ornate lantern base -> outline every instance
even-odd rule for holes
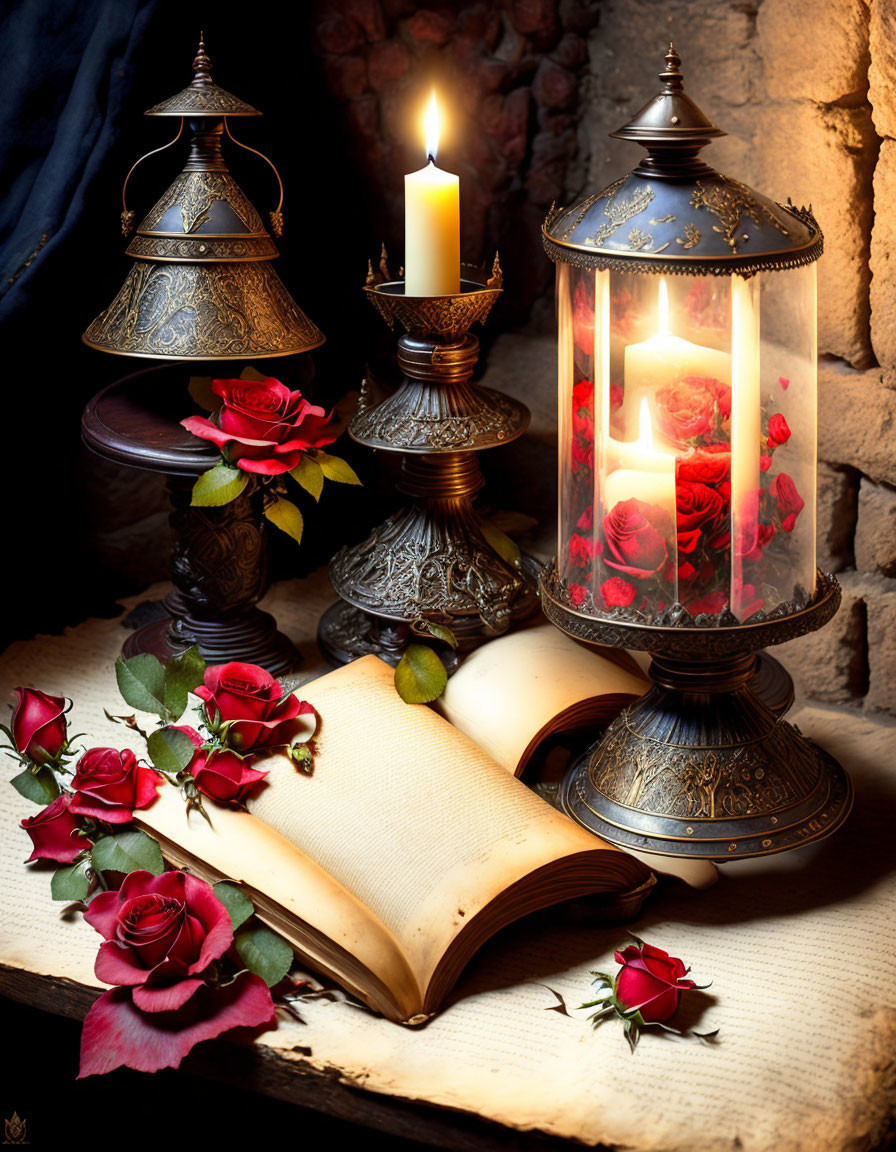
[[[653,687],[612,723],[597,744],[569,770],[560,789],[560,806],[576,821],[615,845],[659,854],[720,860],[771,854],[827,837],[843,822],[852,807],[852,784],[840,765],[767,706],[748,684],[754,673],[756,651],[822,627],[835,613],[840,603],[840,588],[834,577],[819,574],[816,594],[804,610],[751,624],[716,627],[652,626],[619,619],[588,617],[570,607],[553,569],[541,581],[542,604],[549,619],[569,634],[591,642],[651,651]]]

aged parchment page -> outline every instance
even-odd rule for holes
[[[251,812],[309,855],[380,918],[400,944],[425,989],[447,947],[465,929],[472,934],[474,918],[512,884],[539,870],[545,870],[540,884],[529,887],[540,905],[587,891],[622,891],[636,887],[647,878],[647,870],[567,820],[488,757],[479,747],[424,705],[406,705],[395,692],[391,667],[369,655],[302,687],[301,695],[315,706],[321,718],[313,776],[301,776],[284,756],[264,761],[270,773],[264,788],[247,802]],[[519,894],[504,919],[532,904],[525,893]],[[567,857],[562,884],[546,867]]]
[[[645,1034],[634,1057],[610,1025],[593,1032],[577,1005],[590,996],[589,970],[613,968],[612,951],[626,940],[623,928],[589,929],[541,921],[513,926],[479,953],[443,1012],[422,1030],[410,1031],[342,1004],[302,1004],[303,1025],[285,1019],[259,1041],[301,1070],[310,1065],[364,1091],[437,1104],[507,1125],[640,1152],[856,1152],[874,1147],[890,1128],[896,1108],[896,842],[896,725],[820,707],[799,709],[791,718],[846,765],[856,783],[856,808],[842,829],[823,844],[763,861],[723,865],[720,882],[707,893],[668,888],[652,897],[632,930],[692,964],[695,980],[713,982],[699,1028],[721,1028],[716,1047]],[[31,843],[16,823],[35,808],[7,786],[0,789],[0,860],[5,914],[0,921],[0,962],[96,986],[91,970],[100,938],[79,916],[68,917],[49,897],[50,867],[23,865]],[[126,745],[131,734],[120,728],[104,729],[99,702],[115,708],[116,690],[111,662],[126,634],[114,621],[92,621],[64,635],[12,646],[0,659],[0,691],[21,683],[76,697],[75,730],[94,726],[99,741]],[[315,621],[333,595],[321,578],[276,586],[264,605],[303,649],[306,673],[313,672]],[[563,995],[570,1016],[552,1010],[558,999],[551,988]],[[82,706],[87,692],[98,705]]]
[[[602,716],[613,717],[648,687],[648,682],[591,649],[585,648],[553,626],[546,623],[498,638],[467,655],[436,705],[442,715],[509,771],[519,776],[536,745],[550,732],[574,728]]]

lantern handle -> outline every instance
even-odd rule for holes
[[[229,138],[238,146],[258,156],[266,162],[274,172],[279,188],[279,199],[276,208],[269,214],[273,233],[279,239],[283,233],[283,222],[282,207],[284,196],[282,181],[276,166],[268,157],[259,151],[246,145],[235,138],[230,130],[228,118],[224,117],[224,128]]]
[[[122,189],[122,201],[121,224],[122,234],[126,239],[133,231],[135,215],[134,211],[128,209],[126,201],[126,192],[129,180],[136,168],[146,159],[171,147],[181,136],[183,130],[184,120],[182,116],[178,130],[174,138],[164,145],[145,154],[134,163],[125,178]]]

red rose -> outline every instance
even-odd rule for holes
[[[761,610],[764,604],[764,600],[756,595],[757,590],[753,584],[743,584],[740,589],[741,604],[740,615],[740,621],[746,620],[756,612]]]
[[[791,432],[784,416],[780,414],[775,414],[770,417],[768,427],[768,448],[772,449],[786,442],[791,437]]]
[[[574,386],[572,394],[572,430],[575,437],[582,438],[589,446],[593,441],[594,418],[593,405],[594,388],[591,381],[583,379]]]
[[[575,607],[580,607],[585,601],[587,593],[587,589],[583,586],[578,584],[572,583],[568,588],[570,600]]]
[[[698,528],[677,533],[677,548],[679,553],[688,554],[692,553],[701,539],[702,531]]]
[[[206,716],[214,730],[226,725],[225,743],[241,753],[257,748],[290,744],[305,726],[299,717],[314,713],[313,707],[290,694],[283,696],[281,687],[270,673],[255,665],[237,662],[207,668],[204,675],[204,684],[196,688],[196,695],[205,701]]]
[[[725,510],[725,501],[715,489],[701,483],[680,482],[676,487],[677,527],[679,533],[700,529],[710,532]]]
[[[782,521],[790,520],[790,527],[785,528],[785,531],[791,531],[798,515],[804,506],[805,502],[799,494],[792,478],[787,474],[782,472],[777,474],[772,480],[769,486],[769,491],[777,502]]]
[[[685,442],[707,434],[712,431],[719,390],[728,387],[713,378],[705,377],[687,377],[674,384],[658,389],[656,393],[657,419],[663,433],[674,441]]]
[[[83,917],[104,937],[95,965],[96,976],[103,982],[119,986],[104,993],[90,1009],[82,1034],[80,1076],[104,1072],[124,1064],[144,1071],[177,1066],[195,1042],[216,1036],[235,1026],[257,1026],[273,1020],[271,996],[262,979],[246,972],[219,990],[205,985],[204,975],[209,966],[226,952],[234,938],[229,914],[205,881],[177,871],[155,876],[145,870],[128,873],[118,891],[105,891],[94,897]]]
[[[573,311],[573,324],[574,340],[577,347],[588,355],[594,355],[594,301],[593,290],[589,291],[588,284],[594,285],[593,276],[586,279],[579,279],[574,292]]]
[[[677,465],[677,482],[696,483],[714,486],[719,485],[726,481],[730,473],[730,446],[726,444],[711,444],[693,450],[689,455],[678,458]]]
[[[696,989],[695,981],[686,978],[688,970],[680,959],[672,957],[666,952],[647,943],[631,945],[615,953],[615,961],[623,966],[615,981],[615,998],[626,1011],[638,1010],[645,1023],[661,1023],[671,1018],[677,1010],[681,991]]]
[[[19,825],[28,832],[33,844],[33,852],[26,862],[41,859],[49,859],[64,864],[72,863],[88,843],[84,838],[73,836],[79,827],[79,820],[70,810],[72,796],[64,792],[36,815],[22,820]]]
[[[254,770],[243,757],[227,749],[206,751],[200,750],[203,740],[195,730],[187,726],[177,726],[176,730],[185,733],[191,740],[196,750],[186,770],[193,776],[198,790],[205,795],[219,802],[242,803],[248,790],[267,775],[267,771]]]
[[[120,751],[110,748],[95,748],[87,751],[78,761],[72,783],[75,793],[71,805],[71,813],[113,823],[126,823],[131,819],[134,809],[146,809],[156,800],[158,787],[163,781],[163,777],[153,769],[138,763],[135,754],[129,750]]]
[[[17,751],[34,763],[42,765],[55,760],[65,746],[67,739],[66,698],[53,696],[35,689],[18,687],[14,689],[19,698],[14,710],[11,723],[12,740]]]
[[[279,475],[293,469],[308,450],[332,443],[339,431],[330,426],[324,409],[311,405],[299,391],[292,392],[283,384],[271,376],[261,381],[242,379],[213,380],[212,390],[223,399],[223,405],[211,419],[195,415],[181,421],[182,426],[198,437],[211,441],[227,451],[237,466],[244,471],[266,475]]]
[[[624,395],[622,386],[618,383],[610,383],[609,396],[611,409],[617,409],[621,407],[623,403]]]
[[[593,528],[593,505],[589,505],[578,519],[576,526],[586,531],[591,531]]]
[[[662,509],[634,498],[617,503],[611,512],[603,518],[602,527],[609,555],[604,559],[608,565],[636,578],[645,578],[653,575],[663,568],[667,559],[666,539],[672,535],[670,516]]]
[[[759,458],[759,464],[760,472],[767,472],[771,466],[772,462],[772,456],[761,454]]]
[[[571,563],[578,567],[583,567],[589,565],[594,553],[594,548],[592,543],[577,534],[573,534],[569,543],[569,555]]]
[[[728,603],[728,594],[720,590],[716,590],[686,604],[688,611],[695,616],[702,613],[707,613],[713,615],[722,611]]]
[[[607,608],[618,606],[627,606],[631,604],[636,594],[636,587],[620,577],[612,577],[601,585],[601,595]]]

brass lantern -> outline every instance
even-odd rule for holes
[[[260,216],[229,173],[220,148],[224,134],[241,147],[230,132],[229,119],[259,116],[260,112],[212,82],[210,61],[201,38],[193,65],[194,79],[186,89],[148,110],[145,115],[181,119],[180,128],[168,148],[180,138],[186,120],[191,137],[189,157],[181,173],[142,221],[126,251],[135,262],[115,300],[89,327],[82,338],[89,346],[115,354],[159,359],[204,360],[271,358],[303,353],[323,344],[324,336],[293,301],[272,265],[279,253]],[[262,156],[274,171],[280,186],[280,202],[271,215],[272,230],[279,237],[282,227],[282,185],[272,162]],[[126,204],[127,178],[123,192],[122,230],[126,237],[133,231],[134,212]]]
[[[723,859],[776,852],[827,835],[846,817],[853,797],[843,768],[782,720],[751,688],[758,651],[824,625],[839,606],[839,586],[815,567],[816,387],[816,277],[823,237],[810,211],[779,204],[709,167],[697,153],[722,133],[684,93],[679,57],[670,44],[660,93],[614,136],[641,144],[648,152],[636,168],[601,191],[550,215],[543,229],[544,248],[557,265],[560,481],[558,555],[540,588],[545,612],[560,628],[582,639],[650,652],[653,688],[618,719],[564,783],[563,802],[569,814],[614,843],[657,853]]]

